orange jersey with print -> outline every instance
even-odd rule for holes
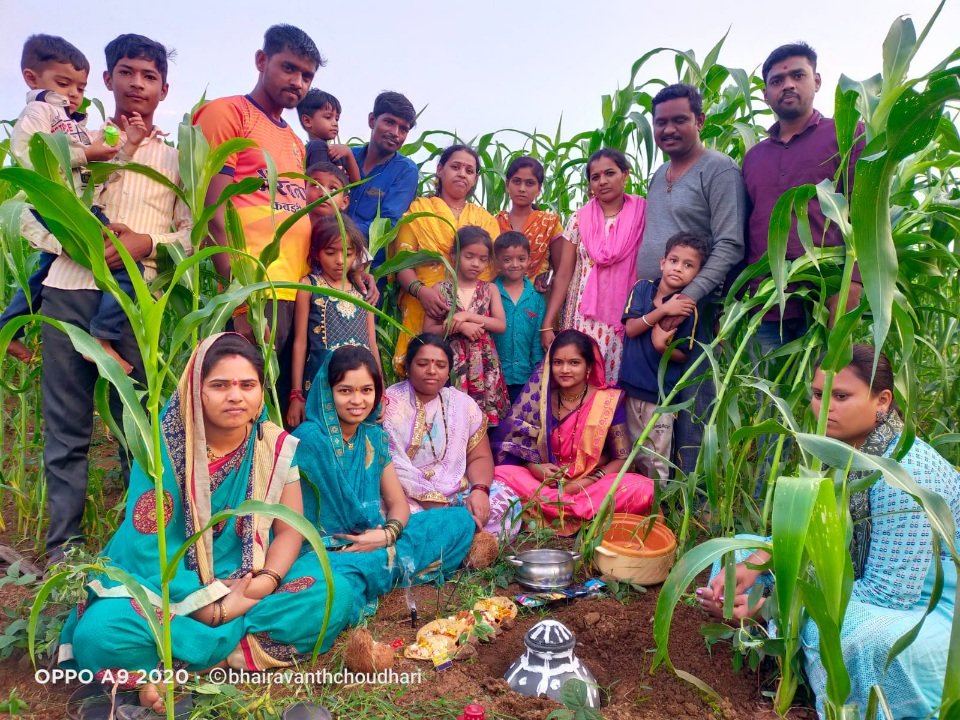
[[[271,203],[263,151],[270,155],[278,174],[289,172],[303,172],[305,153],[303,144],[286,122],[274,120],[247,96],[234,96],[214,100],[204,105],[196,113],[192,121],[202,130],[212,149],[232,138],[252,139],[260,149],[249,148],[229,157],[222,171],[238,181],[250,177],[259,177],[264,182],[256,193],[236,195],[232,200],[243,226],[248,251],[256,258],[273,239],[278,225],[307,204],[304,180],[278,177],[275,201]],[[305,215],[281,237],[279,257],[267,268],[268,277],[274,281],[299,282],[309,271],[308,259],[311,228],[309,218]],[[296,300],[296,289],[277,289],[276,295],[279,300]]]

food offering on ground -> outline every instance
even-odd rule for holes
[[[449,667],[449,660],[463,660],[476,655],[476,642],[489,640],[512,627],[519,608],[510,598],[495,596],[477,601],[472,610],[461,611],[456,614],[427,623],[418,631],[416,640],[405,648],[404,656],[409,659],[434,662],[435,668],[439,670]]]

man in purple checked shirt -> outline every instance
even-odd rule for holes
[[[804,42],[779,46],[768,57],[761,68],[765,84],[764,98],[778,119],[768,130],[769,137],[748,150],[743,162],[742,171],[750,203],[747,232],[748,245],[747,262],[752,264],[760,260],[767,250],[770,220],[773,209],[780,196],[791,188],[835,178],[841,165],[834,120],[824,116],[813,107],[814,97],[821,85],[816,52]],[[782,316],[777,307],[766,314],[756,335],[763,353],[767,354],[805,334],[810,326],[807,313],[800,299],[789,299]],[[814,199],[809,204],[808,215],[813,242],[823,246],[840,246],[845,243],[838,227],[827,223],[818,201]],[[854,147],[847,173],[843,173],[837,185],[838,191],[852,188],[854,167],[864,145],[862,138]],[[793,261],[805,254],[794,222],[787,243],[786,258]],[[848,309],[858,306],[862,290],[859,272],[855,269],[848,299]],[[835,295],[826,301],[832,317],[835,313],[837,299]],[[750,286],[755,289],[759,284],[759,278]]]

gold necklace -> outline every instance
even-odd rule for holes
[[[567,406],[567,403],[578,403],[581,407],[587,393],[587,386],[585,383],[582,392],[572,396],[565,396],[562,391],[558,389],[558,398],[560,407],[571,410],[575,408]]]
[[[249,438],[250,427],[247,427],[243,441],[234,448],[226,453],[220,454],[215,453],[209,444],[206,447],[206,455],[209,463],[215,462],[223,459],[239,450],[247,441]]]

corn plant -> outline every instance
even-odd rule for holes
[[[896,20],[883,46],[882,73],[859,82],[842,75],[834,101],[840,151],[847,158],[859,137],[866,142],[850,197],[836,193],[832,184],[794,189],[780,200],[771,228],[768,256],[743,272],[726,298],[717,336],[673,390],[663,394],[662,412],[681,409],[676,392],[703,370],[717,385],[717,398],[704,419],[704,445],[696,467],[679,474],[655,499],[677,532],[683,556],[663,591],[655,622],[659,664],[670,664],[664,649],[674,602],[698,569],[735,551],[761,546],[732,536],[740,532],[771,535],[776,577],[797,578],[774,592],[784,637],[780,658],[784,673],[777,699],[777,710],[786,711],[800,678],[796,640],[805,611],[818,624],[830,662],[829,706],[838,717],[844,713],[844,672],[833,656],[848,596],[842,534],[849,521],[844,508],[846,468],[876,467],[883,478],[916,495],[940,542],[950,542],[949,528],[938,504],[897,474],[896,463],[881,464],[824,438],[826,410],[813,419],[806,410],[812,369],[822,352],[828,384],[848,359],[850,342],[871,339],[888,354],[897,370],[896,395],[907,422],[899,453],[919,434],[954,463],[960,462],[957,301],[960,296],[960,269],[954,240],[960,231],[959,135],[956,120],[958,51],[918,78],[909,76],[910,64],[940,10],[918,35],[910,19]],[[253,189],[236,183],[219,199],[226,209],[230,249],[201,248],[215,207],[205,207],[206,188],[228,153],[247,147],[241,140],[212,150],[188,117],[178,132],[183,190],[175,189],[194,212],[193,259],[176,253],[147,291],[137,286],[137,309],[123,296],[149,372],[147,387],[135,388],[79,331],[71,336],[76,346],[96,356],[102,374],[120,388],[126,410],[113,426],[145,469],[156,472],[156,414],[196,338],[221,329],[235,307],[246,301],[259,319],[272,287],[264,273],[288,224],[278,227],[274,244],[257,259],[244,254],[242,232],[228,195]],[[547,176],[539,203],[567,218],[586,198],[583,170],[590,155],[604,145],[624,151],[634,166],[629,191],[642,193],[659,161],[649,119],[653,95],[674,80],[695,84],[705,97],[704,144],[740,160],[772,119],[759,97],[762,79],[720,63],[725,36],[701,58],[691,50],[655,48],[633,62],[627,83],[600,98],[602,126],[585,130],[500,129],[468,140],[480,154],[482,168],[475,199],[493,213],[506,206],[505,167],[520,153],[542,160]],[[117,291],[102,263],[101,229],[86,221],[82,204],[64,184],[59,168],[64,149],[48,138],[37,151],[40,171],[0,170],[0,200],[21,189],[59,226],[55,230],[108,291]],[[5,383],[0,392],[21,391],[16,437],[2,480],[24,501],[18,516],[40,517],[43,501],[42,476],[16,460],[40,430],[35,375],[12,375],[3,365]],[[750,348],[762,315],[793,296],[811,304],[814,323],[807,336],[762,359]],[[26,280],[29,260],[12,220],[17,208],[12,203],[0,211],[0,229],[6,229],[0,271],[0,293]],[[423,192],[430,191],[433,160],[459,136],[443,129],[425,131],[400,151],[419,160]],[[804,230],[806,204],[814,198],[846,238],[846,248],[819,248]],[[389,284],[378,328],[381,352],[389,359],[399,331],[395,284]],[[848,295],[856,262],[866,290],[860,306],[832,322],[823,298]],[[586,558],[604,532],[612,508],[609,500],[579,538]],[[235,281],[220,294],[208,257],[217,252],[230,252]],[[955,624],[943,718],[958,695],[960,642]],[[430,252],[395,257],[378,271],[379,278],[426,261],[449,261]],[[646,76],[648,60],[663,53],[675,58],[676,76],[670,80]],[[807,247],[803,258],[785,260],[786,236],[795,217]],[[399,228],[378,220],[371,228],[371,251],[392,243]],[[811,513],[831,513],[830,546],[808,529]],[[330,289],[288,284],[299,289],[335,295]],[[756,291],[746,291],[749,279],[765,277]],[[878,693],[867,714],[884,704]],[[16,328],[0,335],[1,347]]]
[[[162,349],[161,339],[170,301],[181,279],[222,248],[197,248],[192,256],[179,261],[165,288],[152,288],[141,278],[129,253],[112,236],[134,284],[136,303],[121,292],[105,263],[102,251],[102,227],[65,183],[58,160],[65,146],[65,137],[36,135],[31,141],[31,158],[38,171],[15,168],[0,169],[0,176],[21,188],[72,257],[89,268],[101,287],[115,295],[125,311],[144,361],[146,384],[140,391],[89,335],[74,326],[36,315],[11,321],[0,334],[0,348],[5,348],[16,329],[34,319],[50,323],[69,336],[76,350],[93,358],[102,376],[117,390],[123,402],[122,440],[135,459],[151,478],[162,497],[162,456],[159,418],[166,378],[173,358],[190,346],[199,329],[206,331],[212,321],[218,330],[224,321],[223,308],[233,308],[254,293],[267,290],[271,284],[261,281],[241,288],[236,280],[226,292],[176,321]],[[162,583],[162,618],[146,613],[165,668],[172,668],[169,604],[169,584],[180,557],[199,536],[200,532],[173,553],[168,553],[165,529],[158,527],[157,541]],[[228,155],[245,146],[242,140],[228,141],[211,152],[203,140],[187,128],[182,134],[192,138],[194,154],[186,159],[199,181],[189,186],[195,203]],[[318,532],[301,516],[284,507],[248,502],[239,508],[218,514],[220,521],[230,515],[256,513],[282,519],[300,531],[318,553],[328,586],[333,580]],[[213,209],[192,205],[201,229],[219,204],[227,203],[227,225],[233,244],[242,247],[242,235],[228,198],[250,188],[240,183],[225,190]],[[120,569],[94,564],[81,569],[102,572],[122,583],[143,608],[149,606],[142,588]],[[39,592],[30,617],[30,645],[45,598],[72,572],[64,571],[51,576]],[[130,171],[141,172],[166,185],[189,203],[183,192],[148,168],[127,166]],[[10,201],[5,208],[8,217],[19,216],[23,203]],[[173,712],[173,686],[167,688],[167,705],[170,718]],[[266,256],[278,246],[282,225],[273,243],[263,252]],[[323,624],[325,629],[332,601],[329,597]],[[201,230],[194,235],[195,244],[204,237]],[[261,272],[266,263],[259,260]]]
[[[776,710],[786,713],[797,686],[797,658],[800,624],[806,616],[819,627],[821,654],[828,677],[825,704],[829,718],[856,717],[857,710],[846,705],[851,686],[840,648],[840,632],[853,578],[845,543],[848,528],[846,468],[879,470],[882,480],[910,494],[926,514],[935,533],[934,550],[939,565],[939,547],[948,548],[952,561],[960,567],[953,517],[942,498],[919,487],[896,461],[863,455],[825,436],[829,389],[837,372],[850,361],[850,340],[866,331],[879,349],[893,332],[899,368],[896,392],[908,423],[897,452],[907,449],[918,431],[914,412],[921,404],[918,382],[921,366],[913,360],[941,347],[927,329],[944,328],[955,352],[956,309],[933,296],[956,282],[957,258],[949,239],[944,243],[942,224],[955,225],[956,213],[942,194],[954,181],[955,153],[943,153],[937,141],[957,135],[944,104],[960,100],[957,68],[947,67],[952,57],[918,79],[907,80],[909,64],[934,20],[917,37],[911,20],[902,18],[894,23],[884,45],[884,73],[860,84],[841,78],[836,101],[837,136],[842,157],[849,157],[863,120],[866,148],[857,166],[853,193],[849,198],[835,192],[831,183],[795,188],[783,196],[772,214],[767,261],[739,279],[769,271],[772,277],[754,297],[770,296],[782,309],[788,282],[802,278],[813,281],[820,298],[813,313],[818,323],[805,348],[784,348],[788,362],[772,382],[736,376],[737,356],[725,371],[717,363],[712,372],[718,383],[718,399],[707,422],[698,470],[703,469],[709,506],[726,534],[741,529],[751,521],[771,519],[772,542],[716,537],[686,553],[672,572],[659,599],[655,622],[658,649],[654,664],[669,664],[666,645],[673,608],[681,593],[705,565],[725,557],[732,579],[730,552],[760,548],[772,550],[783,651]],[[761,427],[746,428],[728,397],[744,384],[770,397],[774,414],[761,431],[795,439],[798,477],[781,477],[767,489],[773,513],[742,515],[733,507],[743,489],[729,472],[743,467],[744,454],[718,438],[746,439]],[[800,433],[797,418],[817,345],[826,350],[821,365],[825,376],[824,401],[813,434]],[[819,250],[813,247],[805,219],[806,204],[817,198],[826,216],[839,227],[847,242],[845,250]],[[960,706],[960,622],[954,622],[940,717],[950,717]],[[845,307],[855,262],[859,267],[865,291],[860,306],[829,323],[821,298],[839,294],[838,306]],[[785,261],[786,237],[795,218],[808,253],[797,261]],[[838,477],[813,481],[826,465],[840,470]],[[910,632],[892,648],[888,662],[913,639]],[[868,713],[883,705],[882,691],[877,688]],[[752,335],[756,325],[748,321],[744,341]],[[807,532],[813,516],[818,518],[817,532]],[[739,301],[726,302],[728,316]],[[939,446],[947,449],[954,441],[948,437]],[[949,361],[940,371],[953,375]],[[726,613],[732,609],[732,597],[727,597]],[[924,299],[913,305],[908,298]],[[952,381],[942,384],[950,392]]]

